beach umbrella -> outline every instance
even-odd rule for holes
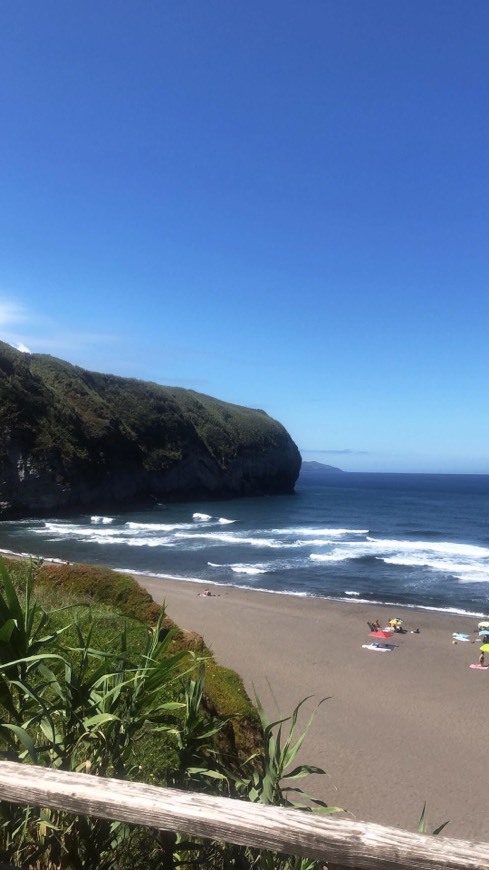
[[[385,638],[390,638],[392,637],[392,633],[391,631],[383,630],[379,630],[374,632],[370,632],[370,636],[373,637],[387,639]]]
[[[483,629],[479,631],[479,635],[484,636],[485,636],[489,635],[489,629]]]
[[[482,621],[478,623],[478,628],[481,629],[485,628],[489,628],[489,621]]]
[[[489,652],[489,643],[485,643],[480,646],[480,651],[485,652]]]
[[[398,618],[393,618],[388,621],[389,626],[390,625],[402,625],[402,620]]]

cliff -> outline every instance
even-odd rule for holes
[[[262,411],[237,406],[188,390],[88,371],[50,356],[22,353],[0,341],[0,517],[61,512],[102,506],[122,508],[162,500],[182,500],[291,493],[302,464],[299,451],[283,426]]]

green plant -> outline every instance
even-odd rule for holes
[[[244,789],[251,801],[307,809],[313,808],[324,813],[343,812],[341,808],[329,806],[296,786],[296,781],[312,774],[322,775],[326,772],[317,766],[301,764],[291,768],[310,728],[317,710],[326,699],[319,702],[301,733],[297,737],[297,723],[299,711],[310,698],[306,698],[299,702],[290,716],[270,722],[257,695],[256,702],[263,729],[263,752],[261,765],[252,769],[249,778],[237,783],[238,792]],[[286,723],[290,724],[284,740],[283,727]],[[300,802],[291,799],[292,794],[301,796]]]
[[[249,701],[238,678],[215,665],[209,651],[195,641],[195,649],[178,648],[179,631],[168,624],[163,610],[154,626],[123,618],[108,607],[110,576],[103,574],[102,604],[97,602],[96,574],[79,571],[89,586],[91,607],[69,583],[69,566],[63,566],[64,582],[56,587],[56,597],[63,601],[68,587],[69,619],[66,606],[49,612],[34,596],[34,584],[43,573],[39,565],[16,566],[13,572],[1,567],[0,618],[0,756],[56,768],[152,782],[254,800],[328,812],[336,811],[296,788],[298,778],[323,771],[310,765],[293,765],[315,713],[302,733],[296,734],[300,702],[291,716],[270,723],[257,700],[263,735],[263,751],[252,751],[241,765],[226,734],[239,717],[249,717]],[[26,807],[0,802],[0,859],[42,870],[135,870],[203,866],[208,870],[252,870],[317,870],[317,862],[180,836],[37,807]],[[38,588],[46,603],[51,598],[44,578]],[[219,702],[226,715],[212,705]]]
[[[431,833],[431,835],[439,835],[444,828],[449,824],[449,820],[445,821],[445,822],[438,826],[430,832],[428,830],[428,823],[426,815],[426,801],[423,806],[420,818],[418,823],[417,830],[420,833]]]
[[[303,699],[295,708],[291,715],[270,722],[257,695],[256,702],[263,730],[263,751],[249,759],[240,775],[233,772],[228,773],[238,794],[254,802],[284,806],[301,810],[325,813],[343,812],[341,808],[330,806],[298,788],[296,781],[312,774],[325,774],[324,769],[308,764],[294,765],[296,757],[303,744],[318,708],[326,699],[320,701],[301,732],[297,734],[298,713],[309,698]],[[242,869],[255,868],[262,870],[321,870],[323,863],[292,856],[282,856],[272,852],[224,846],[224,866]],[[300,802],[291,798],[300,795]],[[284,727],[287,723],[289,728],[284,734]]]
[[[172,784],[178,787],[192,788],[197,791],[208,790],[210,780],[214,782],[218,780],[224,783],[227,779],[220,751],[215,738],[226,727],[228,720],[208,714],[203,705],[203,693],[205,681],[205,662],[201,660],[194,675],[184,680],[183,696],[185,705],[183,720],[177,733],[178,766],[172,774]]]
[[[135,745],[145,739],[160,740],[163,733],[173,740],[178,732],[178,715],[185,703],[174,698],[180,690],[168,691],[171,684],[180,685],[183,669],[195,667],[195,657],[183,650],[171,653],[172,633],[161,631],[164,611],[154,628],[146,628],[146,643],[141,653],[128,650],[126,627],[120,631],[117,644],[109,650],[97,649],[92,643],[94,623],[65,625],[75,633],[76,646],[59,645],[60,630],[41,636],[50,616],[33,599],[31,573],[27,578],[24,608],[20,601],[8,571],[3,567],[1,576],[4,591],[0,598],[0,612],[4,620],[0,677],[0,707],[2,711],[0,749],[7,758],[61,768],[121,777],[140,775],[140,768],[135,762]],[[113,850],[117,843],[130,841],[132,833],[128,827],[99,819],[75,818],[61,812],[18,807],[3,802],[0,807],[1,855],[11,860],[38,862],[39,868],[64,866],[108,868],[113,866]]]

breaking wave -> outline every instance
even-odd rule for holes
[[[122,514],[97,514],[58,519],[25,519],[0,523],[0,551],[29,553],[62,561],[99,563],[140,573],[198,579],[202,582],[265,588],[268,592],[318,596],[354,602],[374,601],[464,612],[487,612],[489,585],[489,477],[474,483],[465,479],[457,490],[457,481],[418,479],[416,475],[393,476],[390,490],[383,475],[380,487],[376,476],[350,474],[336,478],[332,486],[301,488],[295,497],[231,500],[218,509],[215,502],[160,505],[151,510]]]

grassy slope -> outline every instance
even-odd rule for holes
[[[128,620],[132,641],[136,645],[142,642],[144,631],[138,637],[138,622],[142,625],[156,625],[162,608],[154,602],[149,593],[142,589],[132,577],[106,568],[82,564],[63,564],[43,563],[36,573],[37,595],[41,604],[48,610],[78,604],[82,607],[89,605],[99,624],[98,633],[93,643],[109,650],[111,637],[120,633],[122,620]],[[233,671],[218,665],[199,634],[180,630],[169,616],[165,616],[162,625],[163,630],[175,630],[173,645],[174,650],[187,649],[206,656],[206,676],[204,690],[204,704],[209,711],[223,718],[233,717],[223,736],[226,751],[236,753],[238,757],[247,757],[261,745],[261,734],[258,715],[245,690],[241,678]],[[13,577],[17,576],[20,582],[26,566],[21,559],[3,559]]]

